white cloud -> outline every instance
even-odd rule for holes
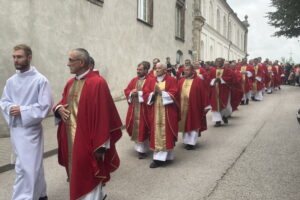
[[[277,38],[271,35],[277,30],[268,24],[268,19],[266,18],[267,12],[273,11],[275,9],[269,5],[271,5],[270,0],[253,0],[249,1],[235,0],[227,0],[228,3],[237,14],[240,19],[243,20],[245,15],[248,15],[248,20],[250,24],[248,38],[248,51],[250,55],[249,57],[251,58],[260,56],[264,58],[268,58],[272,60],[280,60],[282,56],[288,58],[292,55],[294,61],[300,64],[300,38],[288,39],[284,37]]]

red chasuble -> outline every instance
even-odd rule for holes
[[[259,91],[263,89],[264,87],[263,80],[264,72],[263,74],[263,69],[261,65],[256,65],[254,68],[254,76],[252,90],[255,91]],[[261,79],[261,81],[257,80],[256,77],[260,77]]]
[[[283,74],[283,71],[281,67],[282,66],[276,65],[274,67],[276,71],[276,74],[274,82],[275,87],[277,87],[281,85],[282,83],[282,79],[281,75]]]
[[[182,65],[178,67],[176,77],[178,81],[181,77],[182,79],[182,77],[184,66],[183,67]]]
[[[65,167],[70,177],[70,199],[75,200],[91,192],[100,182],[105,183],[110,179],[110,173],[117,169],[119,167],[120,161],[114,144],[119,140],[122,134],[121,129],[122,123],[112,98],[106,81],[98,74],[91,71],[84,78],[84,83],[81,90],[80,99],[78,105],[77,117],[75,135],[72,152],[72,169],[69,173],[68,143],[67,124],[62,120],[60,121],[57,134],[58,142],[58,158],[59,164]],[[62,99],[54,109],[59,105],[63,105],[67,103],[70,89],[77,80],[74,78],[69,80],[64,89]],[[94,156],[94,152],[102,146],[110,139],[110,148],[105,151],[103,161],[97,161]]]
[[[233,74],[233,83],[231,87],[231,103],[232,109],[233,111],[237,110],[240,103],[243,97],[242,82],[242,75],[239,70],[235,70]]]
[[[144,96],[144,100],[147,101],[150,94],[152,91],[154,94],[155,86],[157,85],[162,89],[160,90],[167,92],[173,100],[173,104],[162,105],[162,97],[159,95],[154,98],[154,103],[148,107],[148,114],[150,127],[151,131],[150,136],[150,148],[156,151],[165,151],[173,149],[177,140],[178,135],[178,131],[179,107],[177,100],[178,91],[176,79],[167,74],[166,74],[162,82],[157,82],[155,78],[151,78],[147,81],[145,85]]]
[[[148,121],[147,116],[146,100],[144,103],[139,103],[138,98],[138,97],[135,98],[130,98],[132,99],[130,103],[128,102],[129,105],[126,118],[126,129],[129,135],[133,141],[141,143],[148,139],[148,136],[150,128],[147,122]],[[146,79],[139,81],[143,81],[141,85],[137,84],[138,82],[138,77],[137,77],[133,79],[132,79],[125,90],[124,91],[127,100],[128,100],[130,93],[133,89],[137,89],[140,91],[142,91],[145,85]]]
[[[247,74],[242,74],[242,85],[243,93],[246,94],[250,91],[252,86],[252,82],[253,78],[248,78]],[[238,65],[237,64],[236,70],[240,71],[241,72],[246,72],[248,71],[252,73],[252,77],[254,73],[253,67],[247,64],[242,66]]]
[[[181,108],[181,118],[179,122],[179,132],[190,132],[196,130],[203,131],[207,129],[207,125],[205,108],[209,106],[208,94],[205,88],[204,81],[198,77],[194,75],[194,77],[189,79],[184,78],[180,79],[178,83],[179,95],[179,100]]]
[[[232,70],[228,68],[225,67],[220,69],[212,68],[211,67],[209,80],[210,82],[217,77],[221,77],[225,82],[225,84],[221,84],[221,82],[219,82],[215,85],[210,85],[210,104],[212,107],[212,111],[216,111],[219,112],[224,109],[226,108],[228,101],[230,91],[230,87],[232,86],[234,77]]]

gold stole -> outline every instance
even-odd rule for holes
[[[242,85],[243,93],[245,93],[245,86],[246,74],[242,74]],[[241,68],[241,72],[246,72],[247,70],[247,66],[242,66]]]
[[[67,99],[68,105],[68,109],[70,112],[70,116],[69,118],[66,122],[66,128],[68,139],[68,158],[69,164],[68,162],[69,170],[69,177],[71,177],[72,167],[72,154],[74,141],[76,132],[77,124],[77,117],[78,107],[82,89],[85,81],[85,79],[80,79],[82,80],[75,80],[70,89],[69,92]]]
[[[165,151],[166,149],[166,130],[165,126],[166,116],[165,107],[162,102],[162,96],[157,94],[154,105],[154,110],[155,114],[154,116],[155,138],[155,151]],[[160,89],[162,91],[166,90],[165,89],[165,81],[161,82],[156,83],[156,84]]]
[[[216,83],[216,99],[217,107],[217,111],[220,112],[220,87],[219,89],[220,85],[219,84],[221,83],[217,82]],[[216,78],[220,78],[220,80],[223,74],[224,70],[224,69],[216,69]]]
[[[200,73],[200,69],[195,69],[196,74],[199,75]]]
[[[140,112],[141,106],[138,99],[139,97],[137,96],[133,98],[134,113],[133,126],[132,135],[131,140],[137,142],[138,142],[139,129],[140,119]],[[136,87],[137,91],[141,91],[143,87],[145,80],[146,79],[140,80],[138,79],[136,83]]]
[[[185,132],[185,129],[187,114],[189,102],[189,97],[192,84],[194,79],[185,79],[185,80],[182,87],[181,96],[181,119],[179,123],[179,132]]]
[[[254,68],[255,72],[255,79],[253,83],[253,91],[257,91],[257,82],[256,78],[258,71],[258,66],[257,64]]]

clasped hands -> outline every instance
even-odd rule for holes
[[[10,115],[15,116],[20,116],[21,114],[20,110],[20,106],[12,106],[10,109]]]
[[[69,104],[64,104],[66,105],[62,105],[58,110],[58,112],[61,117],[61,118],[65,123],[67,119],[68,120],[70,116],[70,111],[67,109],[68,105]]]
[[[155,88],[155,92],[154,90],[155,95],[162,95],[162,92],[160,88],[158,88],[160,87],[156,85]]]

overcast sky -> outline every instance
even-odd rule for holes
[[[271,0],[253,0],[249,1],[237,0],[227,0],[228,3],[237,14],[240,19],[244,21],[244,17],[247,13],[249,24],[250,22],[248,41],[248,51],[250,55],[249,58],[261,56],[263,59],[268,58],[272,60],[281,60],[281,57],[285,57],[288,58],[292,55],[293,60],[297,63],[300,63],[300,38],[294,39],[287,39],[283,37],[278,38],[271,35],[275,32],[275,28],[274,28],[268,24],[268,20],[265,16],[268,11],[274,11],[274,8],[271,7]]]

